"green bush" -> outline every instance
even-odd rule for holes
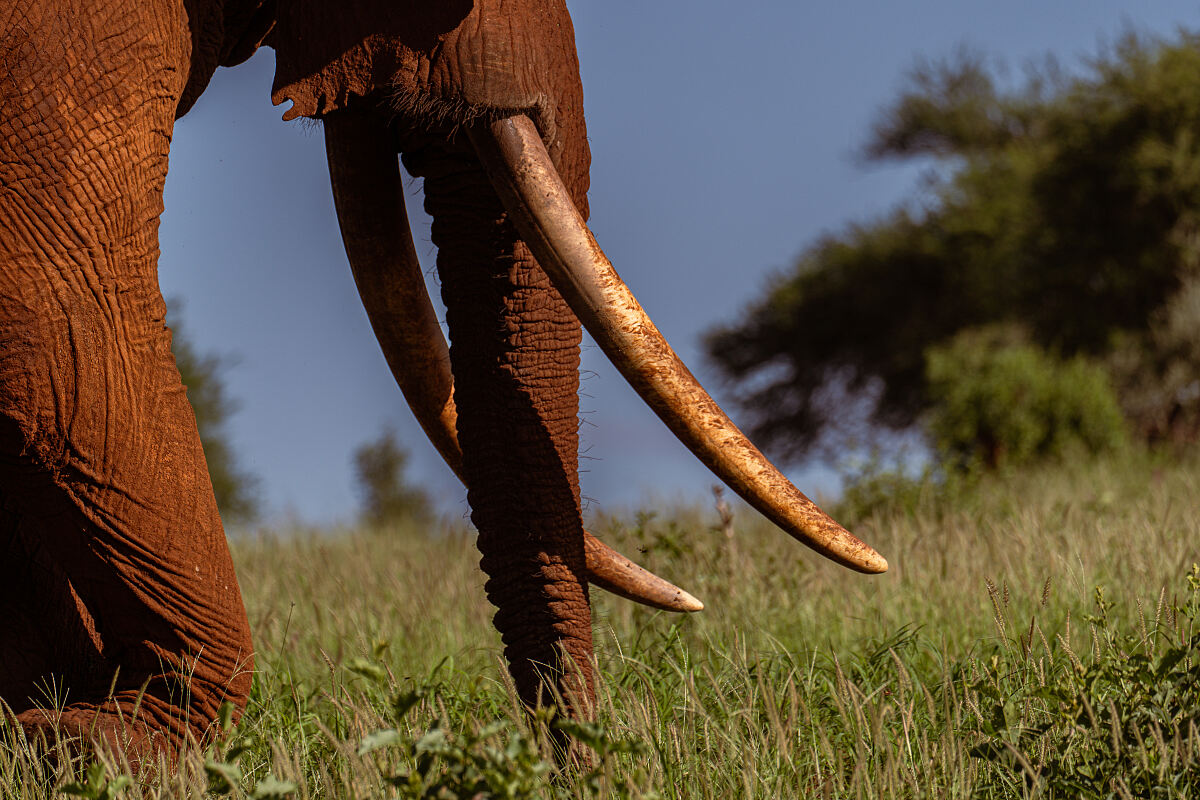
[[[945,345],[931,348],[926,352],[926,377],[933,406],[926,425],[936,448],[950,466],[1016,466],[1047,457],[1061,457],[1078,452],[1097,454],[1119,450],[1128,440],[1124,418],[1105,370],[1081,356],[1063,360],[1028,342],[1017,327],[996,326],[964,331]]]

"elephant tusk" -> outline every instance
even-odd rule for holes
[[[797,489],[763,455],[728,418],[672,350],[606,258],[575,207],[550,158],[533,122],[521,114],[469,128],[472,143],[492,182],[522,236],[557,289],[623,376],[689,450],[737,493],[794,538],[840,564],[865,573],[882,573],[888,568],[885,559],[834,521]]]
[[[390,369],[419,424],[453,473],[464,483],[448,348],[426,289],[409,226],[395,153],[384,125],[365,115],[339,111],[326,117],[324,127],[332,188],[344,245],[361,298]],[[690,594],[636,564],[584,530],[584,546],[589,582],[614,594],[659,609],[677,612],[698,612],[704,605]]]
[[[660,578],[611,548],[602,541],[584,530],[585,554],[590,583],[611,593],[642,604],[670,612],[694,612],[703,610],[704,604],[689,593]]]
[[[424,282],[409,225],[397,157],[384,123],[364,113],[341,111],[324,117],[324,131],[331,183],[342,239],[359,293],[390,370],[424,432],[456,475],[462,474],[449,353]]]

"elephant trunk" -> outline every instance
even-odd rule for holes
[[[466,152],[456,152],[445,146],[432,146],[403,155],[411,174],[425,178],[425,205],[433,218],[432,237],[438,249],[438,265],[449,328],[463,470],[490,600],[498,609],[495,618],[519,695],[530,706],[565,700],[572,716],[589,717],[593,701],[592,644],[584,542],[577,475],[577,431],[580,324],[517,234],[479,163]]]

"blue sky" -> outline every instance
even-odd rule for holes
[[[1200,26],[1200,3],[1195,0],[1058,0],[1046,1],[915,0],[905,3],[750,0],[742,4],[705,0],[689,3],[569,2],[576,28],[592,153],[591,225],[604,249],[667,337],[720,401],[724,395],[700,356],[700,334],[714,322],[731,319],[815,237],[888,210],[912,192],[918,175],[914,166],[865,166],[855,156],[878,110],[895,96],[915,58],[945,56],[964,43],[1018,70],[1049,52],[1070,68],[1127,29],[1170,35],[1180,26]],[[420,432],[390,376],[358,299],[338,235],[319,126],[283,122],[268,100],[274,55],[265,49],[241,67],[219,70],[206,94],[176,127],[161,235],[160,279],[164,295],[183,300],[185,334],[202,350],[236,355],[240,363],[226,373],[227,388],[242,406],[229,427],[242,464],[260,477],[267,521],[290,518],[318,525],[351,519],[357,506],[349,454],[391,424],[412,455],[410,478],[429,487],[447,513],[466,514],[464,493]],[[713,481],[633,394],[594,346],[584,343],[582,488],[591,508],[615,509],[663,499],[704,497]],[[804,492],[834,492],[837,477],[829,465],[811,464],[787,470]],[[432,270],[434,254],[415,185],[409,209],[422,262]]]

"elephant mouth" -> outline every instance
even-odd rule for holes
[[[688,449],[722,481],[791,536],[835,562],[864,573],[886,572],[887,560],[838,524],[788,481],[738,429],[683,364],[612,267],[576,209],[529,117],[518,114],[497,119],[482,118],[467,126],[471,145],[508,213],[556,289],[622,375]],[[332,186],[346,248],[359,291],[392,373],[426,434],[455,474],[462,477],[448,348],[426,289],[409,230],[393,135],[371,114],[342,111],[325,116],[325,131]],[[591,535],[584,534],[589,582],[629,599],[670,611],[696,611],[704,607],[695,597],[633,563]]]

